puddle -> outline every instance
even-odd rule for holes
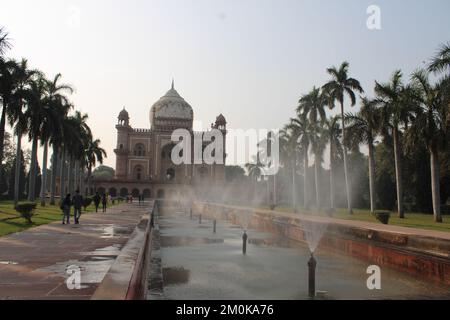
[[[0,261],[0,265],[18,265],[18,263],[13,261]]]
[[[183,284],[187,283],[189,282],[190,274],[190,270],[187,270],[181,267],[176,267],[174,268],[163,268],[163,277],[164,285]]]
[[[161,236],[160,239],[162,248],[163,247],[170,247],[185,246],[201,244],[205,244],[224,243],[224,239],[202,238],[183,237],[177,236]]]
[[[119,227],[113,226],[110,226],[102,228],[103,234],[104,235],[100,237],[103,238],[110,238],[119,237],[124,235],[128,235],[132,233],[132,228],[126,227]]]

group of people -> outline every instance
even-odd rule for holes
[[[133,195],[128,195],[126,198],[126,202],[129,203],[133,203],[134,197],[133,199]],[[141,204],[141,202],[144,202],[144,195],[139,195],[138,198],[139,204]]]
[[[70,218],[71,208],[73,205],[74,211],[74,218],[75,224],[79,224],[79,222],[81,215],[82,208],[84,204],[84,197],[80,194],[79,190],[76,190],[76,193],[72,198],[70,193],[66,195],[66,196],[62,202],[60,207],[63,213],[62,224],[70,224]],[[98,212],[99,205],[102,203],[102,212],[106,212],[107,204],[107,198],[105,194],[101,195],[97,192],[93,198],[94,203],[95,207],[95,212]]]

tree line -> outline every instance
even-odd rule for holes
[[[448,145],[450,129],[450,42],[440,46],[435,56],[431,58],[426,68],[419,68],[408,77],[399,70],[394,71],[388,82],[374,82],[374,97],[367,96],[359,81],[349,76],[349,62],[326,69],[330,78],[328,82],[301,96],[296,111],[296,116],[289,121],[279,133],[282,174],[291,171],[292,206],[296,209],[298,196],[296,179],[299,169],[303,169],[301,175],[303,179],[303,206],[307,209],[311,196],[307,194],[313,188],[316,209],[323,208],[328,204],[333,211],[336,206],[336,179],[343,170],[343,188],[337,188],[345,194],[345,206],[352,215],[354,203],[360,203],[365,185],[358,188],[352,185],[352,172],[362,163],[367,163],[368,205],[372,213],[379,208],[390,209],[394,204],[400,218],[405,218],[405,188],[408,200],[418,203],[417,208],[426,211],[430,208],[436,222],[442,222],[441,207],[445,204],[450,192],[450,151]],[[323,199],[323,167],[324,153],[328,147],[330,163],[327,186],[329,200]],[[256,161],[245,165],[249,175],[252,179],[259,179],[263,173],[263,166],[257,157]],[[355,106],[360,95],[360,109],[357,113],[346,112],[346,105]],[[327,109],[339,108],[339,114],[332,117],[327,116]],[[363,156],[359,149],[363,144],[368,148],[368,156]],[[310,152],[315,157],[312,171],[309,166]],[[353,192],[356,188],[359,198],[353,199]]]
[[[87,123],[88,115],[74,109],[74,105],[67,97],[74,92],[73,86],[62,82],[62,75],[58,74],[49,79],[42,71],[30,68],[27,59],[16,60],[5,56],[6,51],[12,47],[7,31],[2,27],[0,31],[0,99],[2,108],[0,122],[0,183],[4,183],[4,163],[5,151],[6,123],[11,126],[16,141],[14,165],[11,169],[14,173],[14,183],[9,183],[8,194],[12,194],[16,206],[21,196],[21,186],[24,178],[23,173],[24,160],[22,148],[22,138],[25,136],[31,144],[30,161],[26,192],[28,201],[36,201],[37,182],[41,183],[39,196],[42,206],[45,206],[47,183],[50,178],[50,204],[55,204],[56,186],[56,176],[60,177],[60,184],[59,189],[61,195],[67,189],[72,195],[75,188],[81,189],[87,172],[88,190],[91,190],[92,176],[92,170],[98,162],[102,162],[107,153],[100,146],[100,140],[94,138],[91,129]],[[39,166],[37,156],[39,147],[42,148],[42,173],[38,182]],[[49,147],[52,149],[51,164],[51,170],[48,170]],[[69,183],[66,187],[66,176]],[[0,190],[5,190],[4,184]]]

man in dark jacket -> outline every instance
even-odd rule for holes
[[[62,202],[60,207],[63,212],[63,216],[62,223],[63,225],[67,223],[68,224],[70,224],[70,212],[72,203],[70,194],[67,194],[65,199]]]
[[[76,193],[72,200],[74,208],[74,214],[75,224],[79,224],[79,219],[81,215],[81,210],[83,203],[83,197],[80,195],[79,190],[76,190]]]
[[[96,212],[98,212],[98,208],[101,200],[101,198],[98,192],[96,192],[95,196],[93,198]]]

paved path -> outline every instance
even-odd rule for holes
[[[150,202],[146,202],[145,205],[131,204],[121,204],[108,209],[108,213],[94,213],[82,215],[80,225],[55,223],[41,226],[0,238],[0,299],[90,299],[134,229],[139,222],[143,214],[149,210]],[[81,289],[69,290],[66,283],[68,275],[67,271],[68,266],[78,266],[81,271]]]

